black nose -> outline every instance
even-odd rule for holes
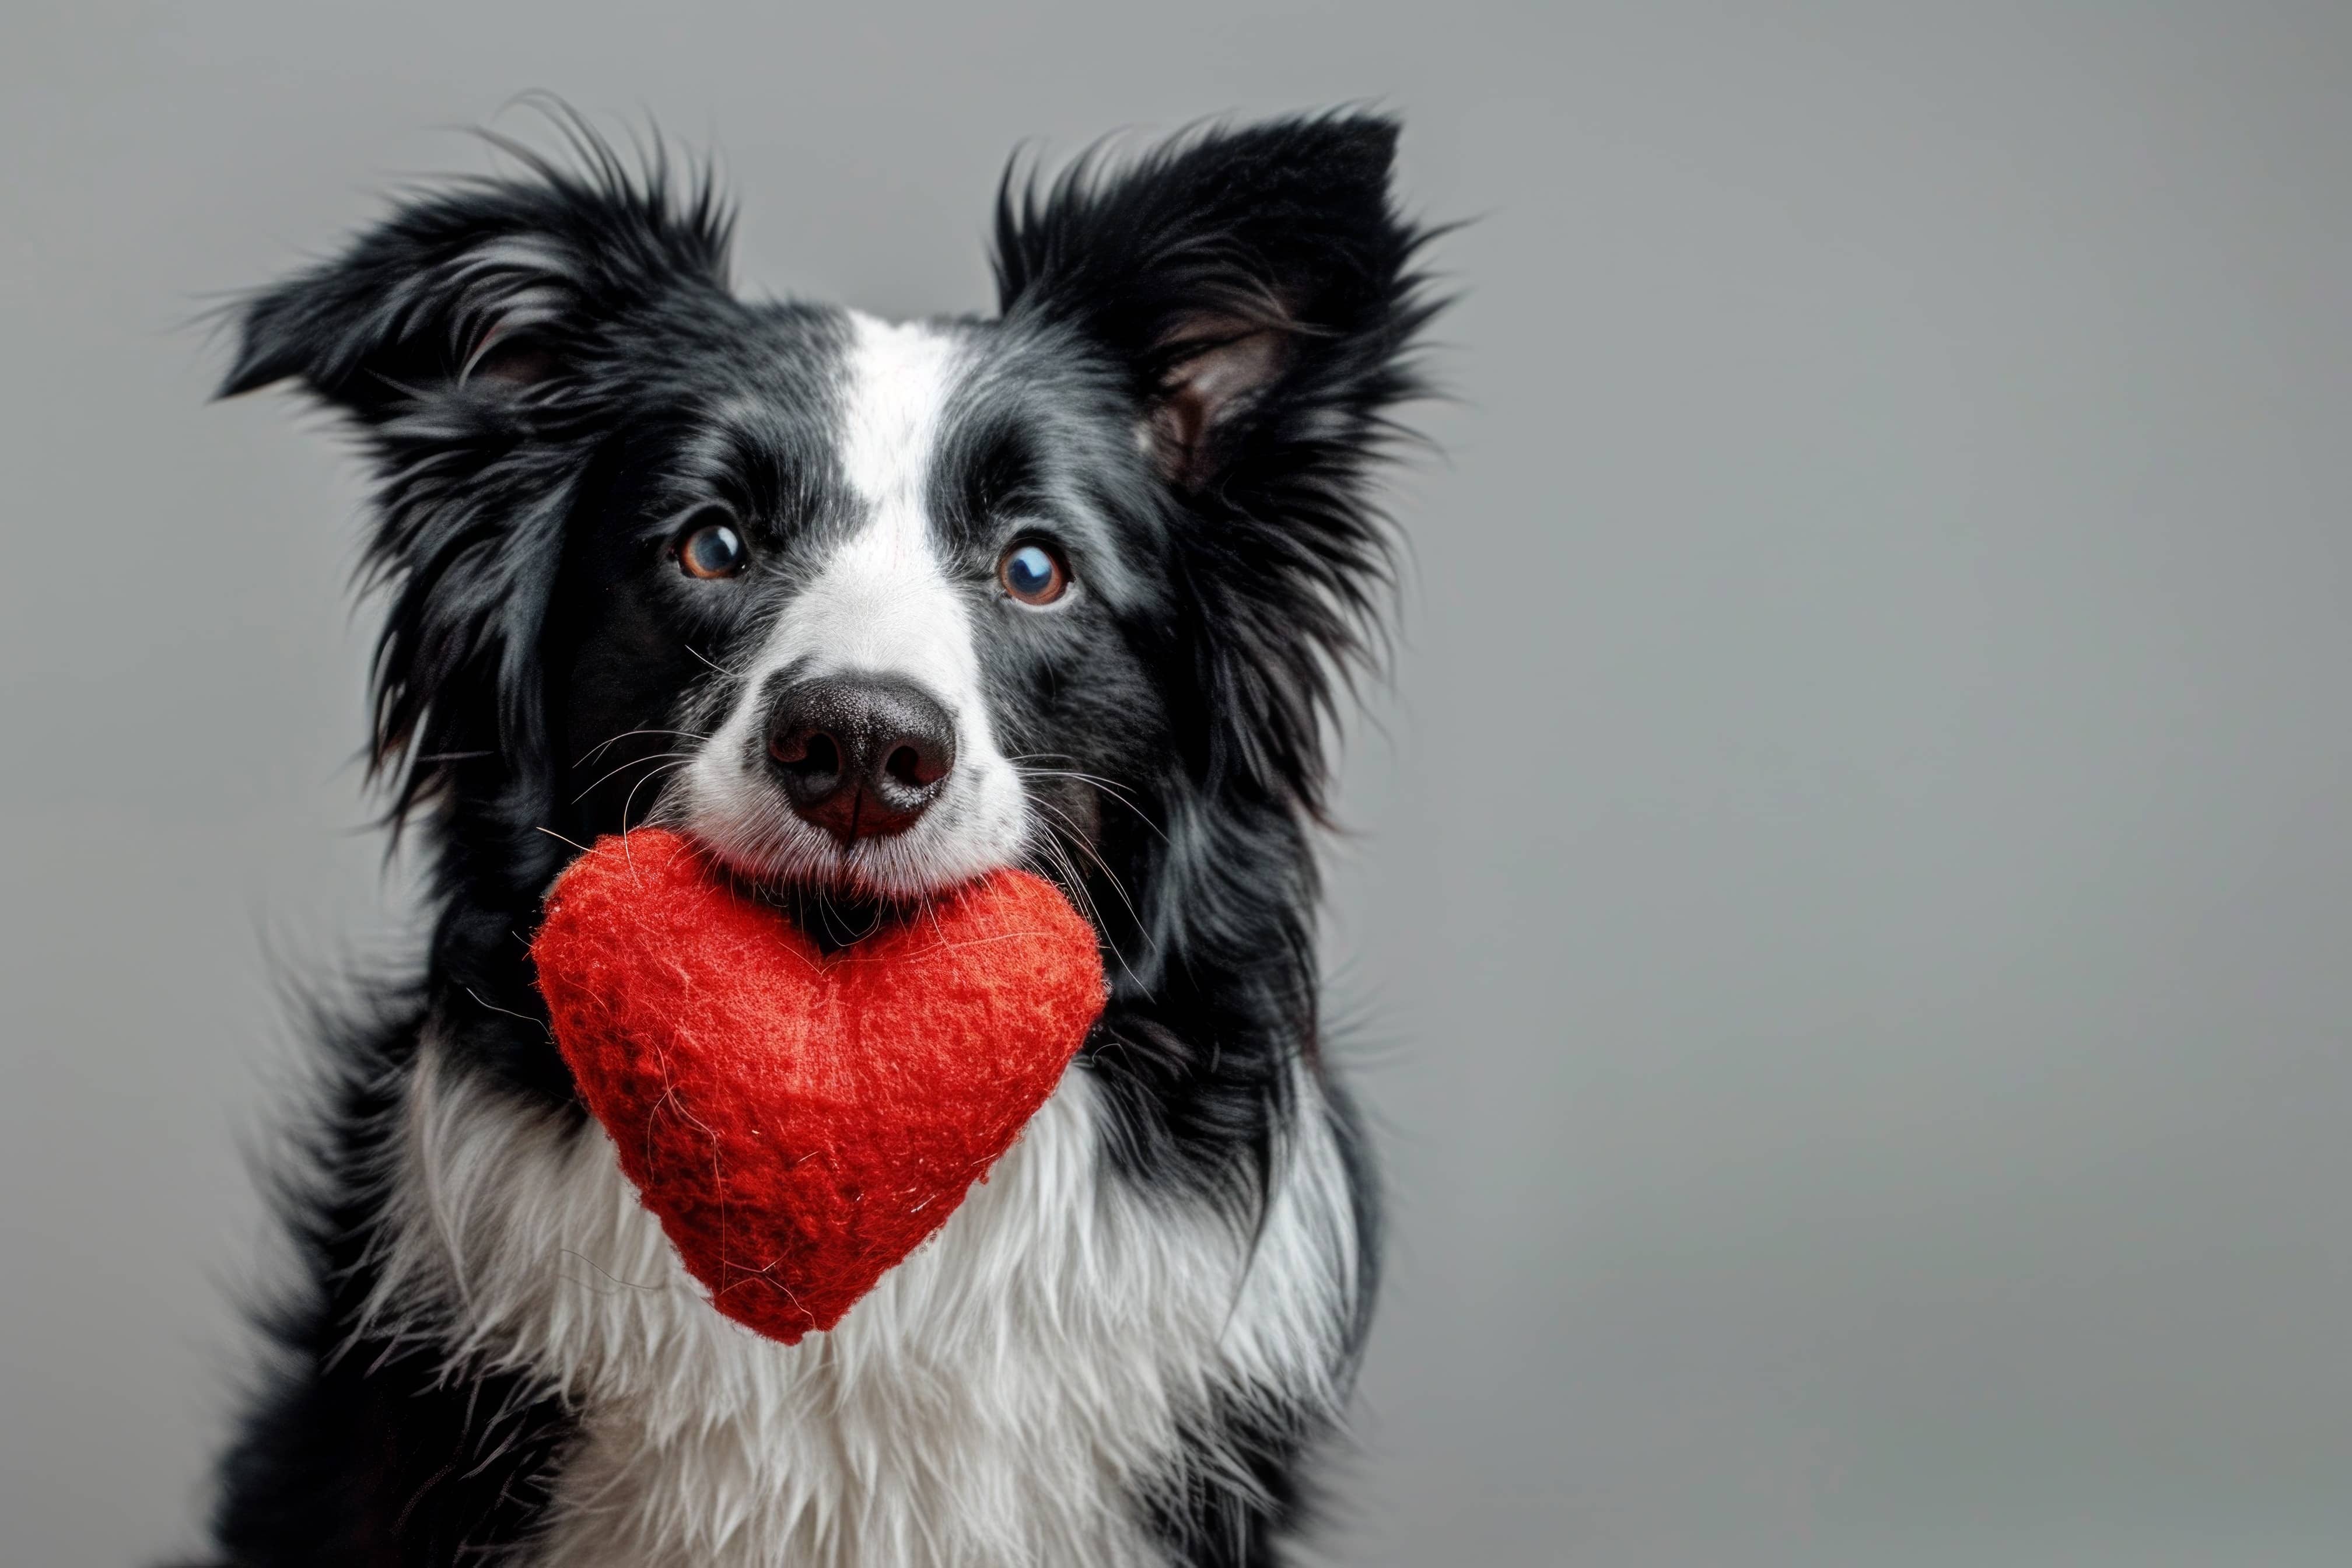
[[[911,826],[940,792],[956,760],[952,718],[934,698],[908,680],[869,677],[839,677],[795,681],[776,693],[772,702],[767,747],[771,765],[795,813],[847,845],[860,837],[893,835]]]

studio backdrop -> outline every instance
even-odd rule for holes
[[[355,758],[376,604],[350,604],[363,486],[358,461],[283,397],[208,402],[227,360],[208,312],[333,247],[412,178],[499,165],[470,127],[541,135],[518,93],[552,91],[621,140],[648,125],[717,161],[741,206],[738,285],[899,316],[987,309],[986,204],[1008,154],[1060,162],[1102,136],[1354,101],[1402,117],[1400,193],[1421,218],[1461,224],[1428,254],[1454,303],[1428,362],[1448,395],[1405,411],[1421,436],[1385,492],[1407,548],[1391,670],[1348,735],[1322,927],[1334,1054],[1366,1104],[1391,1194],[1387,1281],[1323,1550],[1357,1564],[2341,1564],[2352,1549],[2352,742],[2344,693],[2352,658],[2352,14],[2325,5],[17,5],[0,27],[0,805],[8,839],[0,902],[0,1562],[109,1568],[191,1551],[276,1268],[264,1179],[304,1103],[307,992],[397,969],[415,952],[413,860],[385,861]]]

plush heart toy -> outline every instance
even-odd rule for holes
[[[622,1167],[719,1310],[787,1344],[833,1326],[891,1268],[941,1226],[1052,1093],[1106,1000],[1095,933],[1051,885],[1021,872],[999,871],[841,951],[823,954],[782,911],[740,890],[688,841],[656,828],[601,840],[555,883],[532,953],[561,1048],[587,1106],[613,1137]]]

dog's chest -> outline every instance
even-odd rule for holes
[[[569,1568],[706,1564],[1137,1565],[1160,1561],[1140,1520],[1140,1493],[1177,1479],[1212,1405],[1234,1395],[1318,1399],[1326,1389],[1352,1258],[1321,1234],[1333,1223],[1316,1170],[1297,1169],[1255,1247],[1213,1210],[1181,1201],[1148,1201],[1101,1170],[1093,1079],[1077,1069],[940,1234],[890,1273],[834,1331],[787,1347],[743,1329],[712,1310],[622,1174],[602,1129],[526,1106],[442,1064],[428,1045],[410,1092],[376,1310],[377,1328],[439,1338],[459,1365],[526,1369],[557,1387],[579,1413],[581,1436],[556,1480],[548,1531],[533,1563]]]

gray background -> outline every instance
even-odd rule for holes
[[[268,1254],[239,1144],[262,1144],[300,1059],[274,978],[401,952],[402,878],[382,874],[352,767],[369,616],[346,611],[358,479],[347,454],[279,399],[207,406],[222,351],[185,326],[214,291],[258,283],[338,238],[400,177],[484,163],[461,134],[533,86],[720,150],[741,199],[744,282],[903,313],[984,304],[983,200],[1016,141],[1064,154],[1105,131],[1372,97],[1408,116],[1403,184],[1425,213],[1480,220],[1440,252],[1468,294],[1444,327],[1456,403],[1423,415],[1444,451],[1397,487],[1418,559],[1396,685],[1350,745],[1328,945],[1397,1194],[1394,1258],[1338,1557],[1361,1564],[2340,1563],[2352,1559],[2352,762],[2345,707],[2352,489],[2352,12],[2221,3],[2183,6],[1099,7],[453,6],[16,7],[0,26],[0,1561],[112,1565],[192,1542],[202,1473],[246,1353],[233,1309]]]

